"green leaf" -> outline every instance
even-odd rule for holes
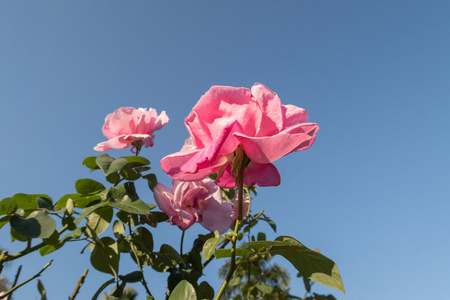
[[[257,240],[260,241],[264,241],[266,240],[266,236],[265,233],[261,232],[259,232],[257,236]]]
[[[142,252],[149,253],[153,252],[153,248],[154,246],[153,241],[153,237],[150,231],[144,227],[139,227],[133,232],[132,237],[132,241]]]
[[[96,157],[95,161],[98,166],[103,170],[105,174],[107,173],[109,168],[111,164],[115,159],[109,156],[108,154],[104,153]]]
[[[37,287],[39,292],[41,296],[41,300],[47,300],[47,297],[45,289],[41,281],[38,279]]]
[[[96,160],[97,157],[95,156],[89,156],[91,157],[87,157],[83,160],[82,164],[90,169],[92,170],[90,171],[96,170],[101,168],[97,165]]]
[[[267,222],[273,230],[275,233],[277,228],[275,222],[273,220],[267,219],[262,219]]]
[[[5,198],[0,201],[0,215],[13,215],[17,208],[17,204],[15,200],[14,199],[9,197],[10,198]]]
[[[130,214],[122,210],[119,210],[116,214],[116,215],[123,223],[133,227],[136,226],[140,225],[138,218],[138,215],[132,214]]]
[[[61,240],[61,242],[64,242],[69,240],[76,239],[80,238],[81,236],[85,231],[86,227],[80,227],[78,228],[77,228],[72,232],[64,236]]]
[[[46,238],[50,237],[56,228],[56,223],[54,219],[50,217],[45,213],[41,211],[34,211],[26,218],[16,215],[12,216],[10,220],[11,227],[20,234],[26,237],[31,238]]]
[[[11,241],[14,242],[16,240],[23,242],[26,242],[30,239],[20,234],[11,226],[10,229]]]
[[[203,268],[202,260],[201,256],[199,252],[191,251],[187,253],[187,259],[188,261],[196,271],[202,272]]]
[[[153,191],[154,187],[158,184],[157,178],[155,174],[151,173],[142,177],[147,180],[149,188]]]
[[[33,211],[39,209],[36,198],[41,197],[50,198],[50,197],[46,195],[36,194],[29,194],[17,193],[19,194],[15,194],[12,198],[16,201],[17,207],[22,209],[25,211]]]
[[[123,275],[119,275],[119,279],[125,282],[129,283],[133,283],[141,281],[143,278],[143,273],[140,271],[135,271],[128,274],[121,276]]]
[[[57,245],[59,242],[59,235],[58,231],[54,230],[52,234],[47,238],[44,238],[43,241],[45,244],[52,245]]]
[[[118,250],[118,246],[114,239],[110,237],[104,237],[95,243],[92,251],[90,259],[92,266],[99,271],[110,274],[117,278],[118,274],[119,264],[120,255]]]
[[[115,200],[110,199],[109,203],[111,207],[122,210],[129,213],[134,214],[148,214],[152,208],[156,207],[155,205],[149,204],[144,203],[143,201],[139,199],[134,201],[129,198],[124,197],[122,201],[118,202],[113,201]]]
[[[120,171],[120,175],[125,179],[130,181],[134,181],[140,178],[141,178],[142,175],[134,169],[130,168],[131,167],[126,167]]]
[[[39,248],[39,252],[41,256],[44,256],[49,254],[57,250],[63,246],[65,244],[63,243],[58,243],[60,244],[52,245],[44,245],[43,247]]]
[[[108,196],[113,199],[117,202],[119,202],[125,197],[127,197],[134,201],[140,198],[138,196],[133,182],[128,182],[117,186],[111,187],[108,192]]]
[[[178,263],[181,264],[183,263],[183,260],[177,251],[169,245],[165,244],[164,244],[160,246],[160,251],[157,255],[163,260],[166,265],[171,266],[176,266]]]
[[[243,279],[239,276],[234,276],[237,274],[235,273],[233,277],[231,279],[229,283],[229,286],[236,286],[240,284],[242,280]]]
[[[61,209],[65,207],[66,207],[67,201],[70,197],[73,200],[78,198],[81,197],[81,194],[77,193],[75,194],[67,194],[61,197],[56,203],[54,207],[56,209]]]
[[[107,176],[118,171],[123,169],[124,168],[128,165],[128,160],[124,158],[120,158],[118,159],[113,161],[110,165],[108,170],[109,171],[104,174]]]
[[[150,162],[147,158],[140,156],[126,156],[124,157],[120,157],[126,159],[133,167],[149,165],[150,163]]]
[[[105,175],[106,176],[107,176],[120,170],[121,170],[128,165],[128,160],[124,158],[120,158],[116,160],[105,153],[100,155],[96,158],[96,164],[104,171]]]
[[[149,214],[141,214],[140,217],[140,223],[143,224],[147,224],[152,227],[156,228],[158,223],[165,221],[169,218],[167,215],[162,212],[153,212]]]
[[[115,220],[113,226],[113,230],[114,236],[118,239],[124,236],[125,232],[125,228],[123,222],[119,220]]]
[[[214,298],[215,292],[214,294],[214,290],[206,281],[202,281],[204,282],[201,282],[197,289],[198,299],[207,299],[209,300]]]
[[[151,163],[144,157],[134,156],[126,156],[128,157],[124,157],[121,159],[126,159],[130,163],[120,171],[120,173],[126,180],[130,180],[133,181],[138,179],[142,176],[141,173],[146,171],[150,169],[150,167],[145,166]]]
[[[267,249],[268,247],[270,255],[280,255],[287,259],[303,275],[317,282],[346,293],[345,291],[339,270],[334,262],[320,253],[309,249],[298,241],[291,237],[285,236],[280,236],[274,241],[259,241],[246,243],[246,245],[257,250]]]
[[[80,179],[75,182],[75,187],[76,191],[82,195],[82,196],[95,194],[105,189],[105,187],[100,183],[94,180],[90,179]]]
[[[214,252],[214,256],[218,259],[220,258],[231,257],[231,249],[218,249]],[[241,256],[250,255],[254,253],[255,252],[248,248],[237,248],[236,251],[236,256]]]
[[[205,260],[209,260],[210,256],[211,257],[215,250],[220,240],[220,237],[215,237],[207,240],[203,246],[202,255],[202,256]]]
[[[99,235],[105,231],[108,227],[112,219],[113,213],[113,209],[110,207],[102,207],[95,210],[90,214],[89,213],[88,219],[86,225],[88,227],[96,233],[96,235]]]
[[[78,218],[74,220],[75,225],[78,226],[79,222],[81,222],[81,221],[95,210],[105,205],[104,203],[99,203],[92,206],[85,208]]]
[[[6,217],[0,218],[0,230],[5,224],[9,223],[11,216],[4,216]]]
[[[39,208],[49,210],[54,210],[52,200],[45,197],[38,196],[36,199],[37,204]]]
[[[73,199],[74,205],[77,208],[84,208],[88,206],[92,206],[92,205],[97,203],[101,201],[102,200],[100,196],[98,195],[93,195],[89,196],[79,197],[75,199]]]
[[[120,175],[117,173],[113,173],[106,176],[106,180],[110,183],[115,184],[119,183],[121,178],[120,179]]]
[[[259,282],[256,284],[256,288],[264,294],[271,294],[273,291],[273,287],[269,286],[266,284],[262,282]]]
[[[130,182],[114,187],[110,188],[109,194],[110,196],[109,203],[112,207],[134,214],[148,214],[152,208],[157,207],[154,205],[146,204],[141,200],[138,197],[135,190],[134,183]]]
[[[251,185],[253,186],[247,186],[248,190],[252,192],[253,192],[254,195],[257,196],[257,190],[255,186],[256,185]]]
[[[169,300],[197,300],[197,298],[195,290],[193,286],[187,280],[183,280],[178,283],[178,284],[173,290],[169,298]]]

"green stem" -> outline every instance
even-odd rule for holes
[[[238,189],[238,217],[236,221],[235,226],[234,232],[236,233],[236,236],[233,236],[231,240],[232,245],[231,246],[231,253],[230,268],[224,281],[222,285],[215,298],[215,300],[219,300],[222,296],[226,289],[234,273],[237,268],[236,261],[236,244],[237,240],[236,237],[238,233],[240,226],[239,226],[243,218],[243,189],[244,171],[246,164],[242,159],[243,163],[238,167],[238,172],[236,180],[237,185]]]
[[[86,277],[89,270],[90,269],[86,269],[85,271],[80,277],[78,281],[75,289],[72,294],[69,298],[69,300],[74,300],[80,289],[84,282]]]
[[[183,247],[185,232],[185,230],[183,230],[182,233],[180,245],[180,255],[182,258],[183,252]]]
[[[143,272],[140,261],[137,251],[133,242],[132,241],[133,233],[132,235],[131,220],[131,216],[130,214],[129,221],[129,233],[131,238],[130,241],[130,245],[132,249],[132,251],[135,257],[136,261],[138,265],[138,267],[141,273]]]
[[[18,269],[13,283],[11,287],[13,287],[17,285],[18,279],[21,272],[22,266],[21,264]],[[11,298],[12,296],[12,292],[5,298],[3,299],[9,300],[13,298]]]
[[[23,282],[18,285],[16,285],[13,287],[8,291],[4,294],[2,295],[3,297],[7,296],[11,294],[16,290],[22,286],[26,284],[36,278],[40,276],[43,271],[50,266],[53,260],[52,260],[44,266],[42,270],[30,278]]]
[[[132,249],[132,251],[135,257],[136,261],[138,265],[139,270],[142,274],[142,278],[141,282],[144,287],[145,288],[148,295],[152,297],[153,297],[148,287],[144,277],[143,271],[138,254],[137,250],[133,242],[132,241],[132,236],[131,219],[131,215],[129,215],[129,231],[131,239],[130,241],[130,245]]]

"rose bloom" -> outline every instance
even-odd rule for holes
[[[201,181],[185,182],[177,180],[172,180],[172,190],[159,183],[154,187],[153,191],[155,200],[158,206],[163,212],[169,216],[170,223],[177,226],[184,231],[190,227],[196,222],[200,223],[202,226],[211,231],[217,230],[222,233],[228,230],[233,221],[233,206],[224,199],[222,197],[220,188],[216,185],[212,179],[207,178]]]
[[[157,111],[152,108],[147,109],[143,108],[121,107],[112,113],[107,115],[102,129],[103,133],[109,140],[98,144],[94,149],[97,151],[105,151],[111,149],[122,149],[132,145],[134,147],[131,149],[132,153],[135,147],[139,153],[142,146],[148,147],[152,147],[154,144],[153,140],[155,136],[154,132],[161,129],[169,120],[169,119],[164,110],[158,117]]]
[[[316,137],[316,132],[320,129],[316,123],[303,123],[308,119],[307,112],[302,108],[292,105],[282,105],[279,96],[261,83],[256,83],[251,89],[222,86],[213,86],[198,102],[185,120],[185,124],[192,139],[191,145],[183,147],[181,151],[162,158],[161,164],[164,171],[172,178],[185,181],[200,180],[221,170],[216,182],[220,187],[231,188],[236,186],[235,179],[232,173],[232,165],[236,150],[240,145],[250,160],[244,171],[244,185],[275,186],[280,185],[280,175],[272,162],[292,152],[304,150],[312,145]]]

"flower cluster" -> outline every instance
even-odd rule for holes
[[[251,89],[225,86],[214,86],[202,96],[184,121],[190,136],[180,151],[167,156],[161,160],[162,169],[173,179],[172,190],[159,183],[153,190],[155,200],[161,210],[169,216],[169,221],[184,231],[197,222],[209,230],[223,232],[227,230],[235,219],[237,206],[222,199],[220,188],[234,188],[236,184],[236,170],[244,158],[243,185],[276,186],[280,184],[280,176],[277,169],[272,162],[290,153],[307,149],[314,143],[319,127],[314,123],[304,123],[308,118],[307,113],[304,109],[293,105],[283,105],[275,92],[257,82]],[[154,132],[162,128],[170,120],[164,111],[158,116],[154,109],[123,107],[106,117],[102,132],[109,140],[97,145],[94,150],[103,151],[114,148],[121,149],[131,145],[138,153],[142,146],[149,147],[153,146]],[[207,177],[214,173],[219,173],[215,182]]]

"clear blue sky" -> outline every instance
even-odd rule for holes
[[[321,125],[316,142],[309,150],[284,157],[275,163],[282,177],[282,184],[275,188],[260,188],[253,207],[254,213],[262,209],[278,223],[278,232],[268,236],[291,235],[311,248],[318,248],[339,265],[347,294],[316,285],[316,292],[330,293],[343,300],[408,299],[439,299],[449,294],[450,202],[449,166],[450,134],[450,1],[149,1],[43,1],[0,1],[0,82],[2,157],[0,199],[18,193],[46,193],[56,201],[64,194],[73,192],[76,178],[102,178],[81,165],[84,157],[98,154],[92,147],[105,139],[101,131],[105,116],[121,106],[148,107],[166,111],[170,118],[169,124],[156,134],[155,146],[142,152],[150,161],[161,183],[170,184],[170,179],[161,171],[159,160],[166,155],[178,151],[188,134],[183,123],[191,108],[212,85],[251,86],[258,81],[277,92],[284,104],[293,104],[307,109],[311,121]],[[51,257],[35,255],[7,266],[2,275],[13,277],[20,262],[24,264],[21,281],[34,275],[53,257],[55,262],[41,277],[51,299],[68,298],[79,276],[89,264],[89,252],[80,255],[81,243],[71,250],[63,249]],[[176,227],[163,223],[154,234],[157,245],[169,243],[177,247],[181,232]],[[110,277],[91,269],[79,299],[89,299],[99,285]],[[147,274],[154,295],[162,300],[166,276],[147,270]],[[0,232],[0,245],[14,252],[22,249],[23,244],[9,242],[9,234],[5,226]],[[30,299],[38,295],[35,281],[15,294],[16,299]],[[302,296],[303,289],[294,269],[290,268],[293,293]],[[137,191],[144,201],[153,202],[152,194],[140,184]],[[187,244],[205,230],[197,224],[187,235]],[[209,266],[208,277],[215,278],[219,263]],[[129,155],[128,150],[108,152],[115,157]],[[270,232],[270,228],[263,224],[259,230]],[[130,261],[121,273],[133,267]],[[212,280],[216,290],[220,283]],[[279,259],[285,267],[290,263]]]

